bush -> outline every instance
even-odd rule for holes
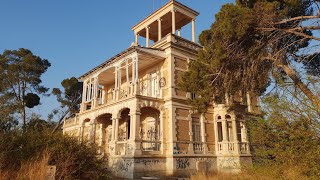
[[[38,130],[31,128],[23,130],[15,130],[0,134],[1,137],[0,142],[0,170],[2,173],[7,172],[12,176],[16,177],[17,172],[23,167],[23,164],[33,162],[41,156],[43,152],[47,152],[49,157],[48,160],[48,165],[55,165],[57,168],[56,179],[106,179],[107,177],[106,165],[104,160],[97,158],[96,153],[96,148],[93,146],[88,146],[86,142],[80,143],[75,139],[70,137],[64,136],[60,133],[53,134],[47,129]]]

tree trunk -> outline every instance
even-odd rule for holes
[[[67,116],[70,111],[69,108],[59,120],[57,124],[53,130],[52,134],[53,133],[55,133],[62,124],[63,121],[64,123],[64,119],[65,120]]]
[[[293,69],[287,65],[279,65],[285,72],[293,81],[296,86],[302,91],[315,106],[320,113],[320,98],[313,94],[313,93],[301,80]]]

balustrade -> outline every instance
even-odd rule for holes
[[[225,152],[232,153],[237,153],[246,154],[250,154],[249,147],[249,146],[248,142],[218,142],[217,149],[218,153],[224,153],[222,152],[227,153]],[[235,147],[238,146],[239,148],[239,152],[235,152],[237,151]]]
[[[141,144],[142,148],[142,151],[160,151],[161,147],[161,141],[154,141],[142,140]]]

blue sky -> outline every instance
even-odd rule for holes
[[[104,61],[129,47],[134,40],[134,36],[131,27],[143,19],[169,0],[99,0],[93,1],[77,0],[56,0],[52,1],[46,0],[0,0],[0,54],[6,49],[12,49],[25,48],[29,49],[37,55],[50,61],[52,65],[48,71],[43,76],[43,84],[50,88],[59,87],[62,80],[73,76],[78,77],[98,65]],[[182,3],[201,13],[196,22],[196,32],[198,36],[202,30],[208,29],[214,20],[214,16],[223,4],[234,2],[234,0],[178,0]],[[42,97],[41,101],[42,105],[34,108],[34,112],[40,114],[45,118],[55,108],[60,106],[52,96],[47,98]],[[181,31],[189,38],[190,28],[187,27]]]

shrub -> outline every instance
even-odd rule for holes
[[[106,165],[104,160],[97,158],[96,153],[96,148],[93,146],[88,146],[86,142],[80,143],[75,139],[70,137],[64,136],[60,133],[53,134],[47,129],[38,130],[31,128],[23,130],[15,130],[5,133],[0,134],[1,137],[0,142],[0,171],[4,174],[8,174],[7,171],[12,176],[16,176],[17,172],[26,166],[24,164],[33,163],[45,150],[48,154],[48,165],[55,165],[57,168],[56,179],[106,179],[107,177]]]

